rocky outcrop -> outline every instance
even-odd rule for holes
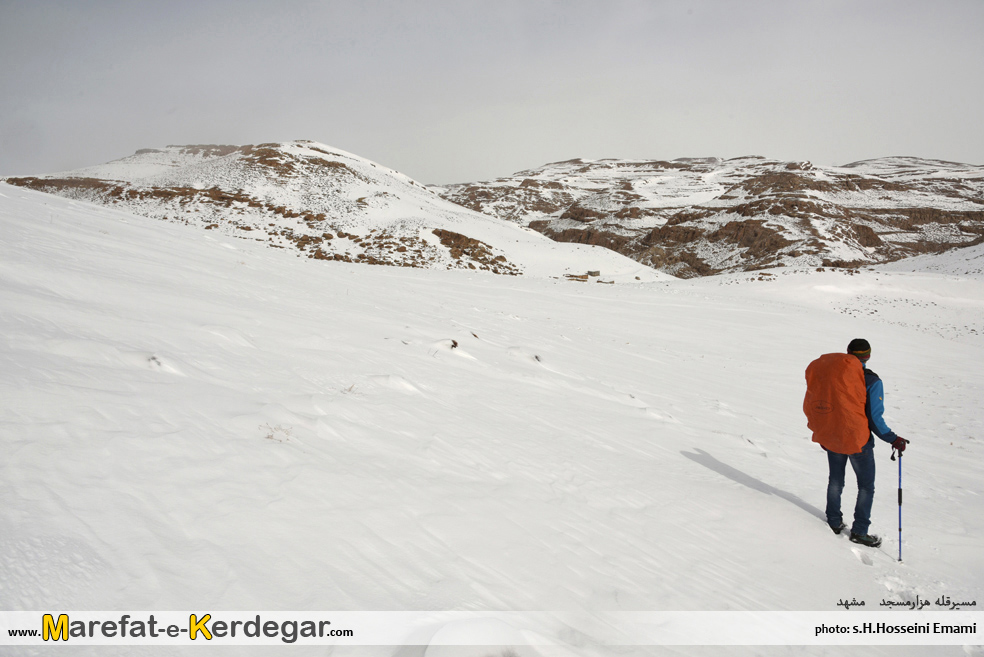
[[[779,266],[860,266],[980,243],[984,230],[984,167],[912,158],[885,158],[835,167],[816,166],[808,162],[783,162],[757,157],[728,159],[706,158],[673,161],[573,160],[551,164],[490,182],[448,186],[437,190],[446,198],[485,213],[525,225],[556,240],[605,246],[665,272],[685,277]]]
[[[473,270],[480,267],[496,273],[507,274],[519,273],[502,255],[496,256],[489,245],[480,241],[446,229],[436,229],[431,231],[449,251],[451,257],[456,260],[466,259],[467,266]]]

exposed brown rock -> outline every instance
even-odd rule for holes
[[[560,217],[560,219],[568,219],[581,222],[589,222],[600,218],[604,218],[608,215],[599,211],[581,206],[575,203],[569,207]]]
[[[230,145],[198,145],[176,146],[171,145],[167,148],[179,148],[181,152],[187,154],[200,155],[204,157],[218,157],[228,155],[239,150],[241,147]],[[153,152],[162,152],[156,149],[143,149],[137,151],[137,155],[147,150]]]
[[[568,242],[601,246],[616,251],[621,251],[631,241],[628,237],[596,228],[566,228],[559,230],[553,228],[550,221],[533,221],[528,225],[532,229],[542,233],[559,242]]]
[[[477,268],[498,273],[516,273],[514,266],[509,263],[504,256],[494,256],[489,245],[477,240],[455,232],[444,229],[434,229],[432,233],[439,238],[442,245],[449,249],[450,256],[456,260],[462,261],[465,266],[471,269]]]
[[[731,221],[715,231],[707,235],[707,239],[712,242],[725,241],[747,249],[751,255],[762,256],[776,252],[792,243],[780,235],[775,229],[765,226],[763,220],[747,220],[745,221]]]
[[[834,187],[831,183],[788,171],[774,171],[751,177],[736,186],[752,195],[781,194],[808,190],[826,192],[833,191]]]
[[[864,247],[868,248],[881,246],[885,243],[880,239],[872,228],[865,225],[856,224],[851,227],[859,244]]]
[[[556,240],[604,246],[675,275],[687,276],[756,269],[790,264],[839,266],[856,260],[830,257],[832,250],[854,249],[860,262],[885,262],[924,252],[972,245],[984,236],[984,210],[969,210],[956,204],[984,206],[984,167],[953,164],[954,176],[938,175],[949,164],[900,158],[823,168],[807,162],[778,162],[759,157],[742,157],[724,162],[711,158],[667,162],[659,161],[575,160],[546,166],[493,182],[448,187],[444,197],[457,202],[467,199],[468,207],[524,224]],[[692,206],[670,207],[652,195],[665,187],[661,181],[692,180],[690,191],[703,192],[712,178],[724,193]],[[912,206],[933,196],[948,199],[939,206]],[[672,183],[666,188],[673,198],[687,199],[687,193],[676,193]],[[562,194],[571,200],[565,206],[557,203]],[[912,173],[925,170],[926,178],[913,178]],[[680,175],[664,175],[674,169]]]
[[[681,278],[690,278],[713,275],[721,271],[710,266],[700,258],[694,254],[685,250],[668,250],[658,247],[648,249],[638,258],[641,262],[646,263],[657,269],[665,271]]]

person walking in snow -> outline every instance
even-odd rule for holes
[[[826,511],[827,522],[836,535],[846,528],[841,511],[841,497],[845,482],[846,465],[849,460],[856,475],[859,490],[850,535],[851,542],[873,547],[881,546],[881,537],[868,533],[874,492],[875,474],[874,435],[888,443],[901,454],[909,441],[893,433],[884,420],[884,386],[879,376],[866,367],[871,354],[870,344],[864,339],[853,339],[848,346],[846,354],[827,354],[814,361],[807,370],[808,391],[804,404],[809,426],[814,432],[813,440],[821,445],[827,454],[829,470]],[[863,392],[858,374],[863,374]],[[859,410],[863,398],[864,415]]]

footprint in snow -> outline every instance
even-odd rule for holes
[[[858,548],[852,548],[852,551],[862,564],[869,566],[873,565],[873,562],[870,556],[863,551],[862,549]]]
[[[894,576],[881,577],[881,584],[888,590],[892,597],[902,601],[913,601],[917,599],[918,593],[916,590],[899,578]]]

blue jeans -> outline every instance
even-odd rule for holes
[[[845,455],[827,451],[829,470],[826,513],[827,521],[831,527],[836,528],[842,523],[841,498],[845,482],[846,465],[849,459],[856,476],[859,490],[854,513],[854,520],[851,532],[858,534],[867,534],[870,524],[870,517],[873,501],[875,477],[874,439],[872,436],[859,454]]]

